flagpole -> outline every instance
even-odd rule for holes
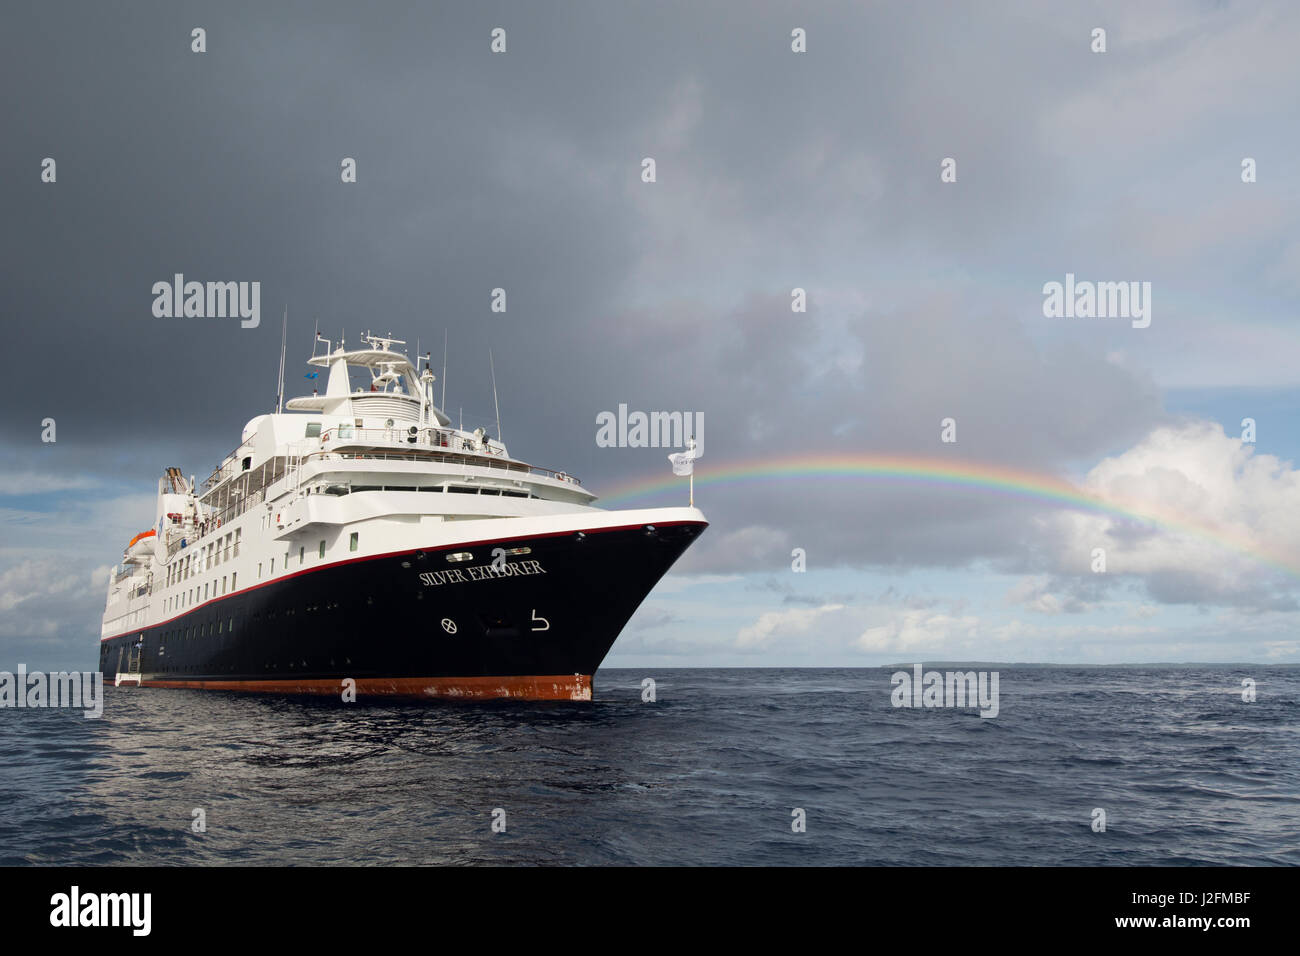
[[[694,438],[690,438],[686,452],[667,455],[672,464],[674,472],[678,477],[682,473],[679,469],[684,468],[688,477],[689,499],[689,507],[694,507],[693,479],[694,473],[694,462],[697,456],[695,451],[696,445]]]
[[[693,496],[694,455],[696,444],[692,436],[689,443],[689,450],[692,455],[691,466],[689,477],[689,506],[694,508]]]

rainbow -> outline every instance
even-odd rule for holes
[[[1093,494],[1055,476],[978,462],[882,455],[813,455],[778,461],[770,459],[725,463],[713,468],[703,458],[697,463],[695,484],[703,488],[789,481],[828,480],[870,480],[970,490],[1046,502],[1066,508],[1131,520],[1174,534],[1190,535],[1244,555],[1300,579],[1300,562],[1296,555],[1263,548],[1252,538],[1237,529],[1194,520],[1147,502],[1128,501]],[[620,505],[637,498],[673,493],[685,496],[686,479],[674,476],[623,483],[599,500],[601,505]]]

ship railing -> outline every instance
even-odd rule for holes
[[[197,528],[188,529],[176,534],[169,540],[167,556],[169,560],[184,548],[188,549],[200,542],[207,542],[211,537],[228,533],[229,529],[222,530],[230,521],[265,502],[266,488],[261,488],[256,491],[231,503],[226,509],[208,512],[200,522]],[[231,552],[230,557],[238,556],[238,544],[233,543],[227,548],[222,549],[223,555],[226,550]]]
[[[321,452],[340,452],[344,458],[378,458],[382,460],[410,460],[414,456],[398,455],[388,458],[387,453],[372,446],[387,444],[410,448],[421,461],[469,464],[476,467],[497,468],[518,473],[533,474],[580,485],[580,481],[567,473],[530,465],[506,457],[504,446],[490,439],[478,440],[466,438],[453,429],[418,425],[395,426],[382,429],[369,429],[341,425],[325,430],[321,436]],[[432,455],[425,449],[433,449]],[[468,456],[468,461],[459,456]]]
[[[509,459],[481,454],[466,454],[453,452],[446,454],[415,449],[408,453],[370,449],[358,449],[354,451],[334,452],[318,452],[303,456],[297,467],[301,468],[312,461],[358,461],[363,460],[452,464],[501,471],[510,475],[537,476],[559,481],[581,487],[580,479],[566,473]]]
[[[244,470],[242,466],[243,460],[252,454],[252,442],[241,442],[213,471],[203,482],[200,493],[201,497],[226,480],[240,473]]]
[[[581,487],[580,480],[566,473],[480,452],[462,452],[449,450],[445,453],[429,451],[417,444],[408,452],[382,451],[369,448],[346,452],[291,450],[285,463],[285,470],[273,476],[267,485],[239,499],[220,511],[208,511],[197,527],[186,528],[178,533],[174,531],[168,542],[167,557],[169,561],[182,549],[209,542],[212,537],[225,534],[230,529],[222,530],[229,522],[263,503],[268,490],[283,480],[285,488],[297,489],[301,483],[303,472],[307,465],[316,461],[353,461],[364,460],[453,464],[500,471],[507,475],[539,476]],[[353,429],[354,432],[396,432],[398,429]]]
[[[199,536],[196,530],[190,529],[185,529],[174,533],[168,542],[167,553],[168,560],[175,556],[184,546],[186,548],[198,540]]]
[[[379,429],[360,428],[350,425],[338,425],[323,431],[320,437],[321,450],[335,450],[342,447],[365,447],[385,444],[434,448],[459,453],[503,457],[506,451],[502,444],[486,438],[482,441],[465,437],[452,429],[433,426],[408,424]]]

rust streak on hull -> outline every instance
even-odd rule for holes
[[[531,700],[571,700],[590,701],[592,697],[592,675],[571,674],[567,675],[444,677],[357,678],[355,687],[358,699],[368,695],[408,698],[512,699]],[[220,690],[288,694],[341,695],[344,689],[342,680],[329,678],[290,680],[144,680],[141,686],[162,688]]]

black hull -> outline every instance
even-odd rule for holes
[[[592,676],[635,609],[706,525],[702,521],[499,539],[346,561],[290,574],[210,601],[160,623],[102,640],[100,666],[106,682],[115,682],[120,670],[142,685],[340,694],[351,678],[360,696],[377,693],[417,696],[495,696],[589,698]],[[493,567],[493,548],[529,550],[506,556],[506,567]],[[448,554],[473,554],[470,560],[448,562]]]

